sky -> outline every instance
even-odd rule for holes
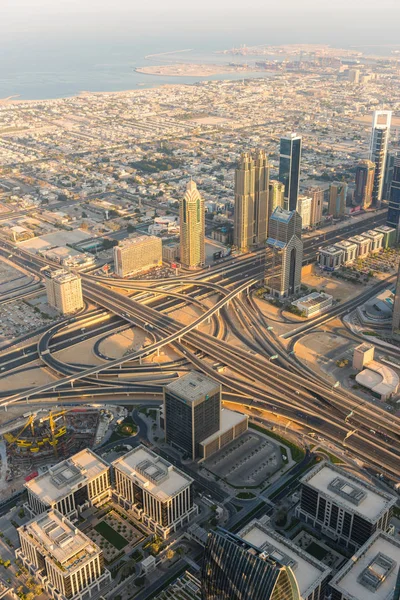
[[[192,33],[195,41],[203,36],[213,41],[230,33],[234,38],[237,34],[249,45],[254,37],[254,43],[275,43],[282,37],[282,43],[295,42],[335,43],[344,45],[359,44],[400,43],[398,24],[400,17],[400,0],[164,0],[0,0],[0,33],[8,40],[22,35],[37,36],[43,32],[46,36],[85,34],[88,38],[105,33],[124,36],[145,34],[155,37],[177,32],[182,38]]]

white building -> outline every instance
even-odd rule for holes
[[[62,514],[70,518],[76,518],[81,511],[92,505],[99,505],[107,501],[111,496],[110,468],[108,464],[89,449],[84,449],[68,459],[52,467],[45,473],[36,477],[25,484],[28,494],[28,510],[33,516],[42,513],[50,508],[56,509]]]
[[[327,294],[323,292],[313,292],[291,303],[301,311],[304,312],[306,317],[309,318],[313,317],[327,310],[332,306],[333,302],[333,296]]]
[[[333,464],[321,462],[301,478],[301,501],[296,510],[297,516],[337,542],[346,546],[353,551],[363,545],[377,529],[387,531],[394,506],[397,501],[396,497],[374,486]]]
[[[166,539],[170,533],[189,521],[191,517],[197,514],[198,508],[193,502],[192,479],[181,471],[141,444],[112,463],[115,470],[115,488],[118,501],[127,509],[132,511],[137,518],[153,531]]]
[[[332,592],[332,600],[390,600],[395,598],[394,592],[400,565],[400,541],[384,533],[378,531],[367,541],[333,578],[330,583],[330,588]]]
[[[52,270],[44,271],[48,305],[65,315],[74,313],[84,307],[82,292],[81,278],[77,274],[71,273],[63,269]]]
[[[91,598],[97,598],[111,582],[111,573],[105,568],[102,552],[98,546],[57,511],[51,510],[28,522],[18,529],[21,546],[16,552],[16,556],[21,560],[30,573],[54,600],[87,600]]]
[[[348,240],[344,240],[334,244],[334,247],[343,251],[343,264],[346,265],[353,263],[357,259],[358,247],[356,243],[349,242]]]
[[[394,369],[375,360],[371,360],[361,372],[356,375],[356,382],[362,386],[370,390],[373,395],[383,401],[389,400],[397,391],[399,387],[399,377]]]
[[[370,253],[371,241],[370,239],[362,235],[356,235],[348,239],[348,241],[356,244],[358,249],[357,252],[357,257],[360,258],[366,257]]]
[[[303,196],[299,196],[298,199],[297,210],[301,217],[302,221],[302,228],[307,229],[310,227],[311,223],[312,201],[312,197]]]
[[[332,271],[339,269],[343,263],[344,254],[342,250],[334,246],[330,246],[325,248],[322,247],[318,249],[318,260],[320,267],[325,270]]]
[[[278,533],[260,521],[253,520],[238,533],[239,537],[262,551],[265,555],[277,560],[281,563],[290,566],[295,576],[300,596],[300,600],[324,600],[327,581],[331,573],[331,569],[316,559],[289,540]]]
[[[120,277],[124,277],[162,265],[162,239],[152,236],[137,236],[139,237],[128,238],[120,242],[119,245],[113,248],[114,268],[115,273]]]
[[[377,253],[381,251],[383,247],[384,233],[373,230],[370,230],[363,233],[363,236],[371,241],[370,246],[370,252],[373,253]]]

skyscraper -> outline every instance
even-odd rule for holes
[[[360,162],[356,169],[355,184],[354,203],[358,206],[360,206],[364,209],[369,208],[372,204],[372,197],[374,184],[375,164],[369,160],[365,160]]]
[[[302,223],[300,215],[295,211],[288,211],[278,207],[271,216],[269,228],[269,236],[267,240],[266,272],[265,277],[266,284],[271,290],[276,297],[284,297],[289,296],[295,293],[300,289],[301,281],[301,274],[303,255],[303,244],[301,239]]]
[[[135,273],[162,265],[162,239],[155,236],[146,236],[144,235],[125,239],[119,242],[119,244],[113,248],[114,268],[115,273],[119,276],[124,277]]]
[[[330,184],[329,193],[329,214],[336,218],[344,216],[345,212],[347,192],[347,184],[343,182],[335,182]]]
[[[208,437],[219,430],[221,419],[221,386],[215,381],[198,372],[194,371],[168,384],[164,389],[164,424],[167,443],[176,446],[184,451],[194,460],[201,455],[200,443]]]
[[[322,219],[323,208],[324,196],[324,189],[317,187],[311,188],[306,191],[306,195],[310,196],[312,200],[311,205],[310,226],[313,227],[321,223]]]
[[[83,301],[81,279],[79,275],[70,272],[64,269],[58,269],[56,270],[49,270],[44,272],[48,304],[64,315],[73,313],[82,309],[84,305]]]
[[[195,182],[190,181],[187,186],[186,192],[180,204],[180,260],[183,265],[190,268],[195,268],[204,265],[205,261],[205,214],[204,201],[200,195]]]
[[[267,236],[268,218],[269,172],[268,160],[264,151],[258,150],[254,156],[250,153],[243,153],[235,173],[235,211],[234,244],[240,251],[247,251],[251,248],[264,246]]]
[[[374,112],[371,137],[370,150],[370,160],[374,163],[375,167],[374,182],[372,196],[372,205],[378,206],[382,200],[382,196],[385,172],[388,142],[390,131],[392,112],[390,111],[379,110]]]
[[[309,196],[299,195],[298,200],[298,212],[302,220],[302,228],[307,230],[310,226],[311,220],[312,198]]]
[[[276,553],[272,556],[231,533],[220,528],[216,531],[210,531],[206,545],[202,573],[202,600],[300,600],[299,588],[291,566],[280,562]]]
[[[283,183],[285,187],[284,198],[285,203],[284,208],[290,211],[297,210],[297,203],[299,191],[300,169],[301,158],[302,140],[301,136],[295,134],[291,134],[286,137],[282,137],[280,141],[279,181]]]
[[[277,180],[270,180],[269,185],[268,211],[268,223],[271,216],[275,208],[279,207],[284,208],[284,184]]]
[[[387,225],[391,226],[397,229],[399,225],[400,221],[400,155],[394,158],[393,175],[391,184],[390,188],[389,199],[389,204],[387,218]]]

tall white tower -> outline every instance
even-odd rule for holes
[[[384,181],[387,152],[392,115],[392,111],[380,110],[374,112],[371,136],[370,151],[370,160],[374,163],[375,167],[374,182],[372,196],[372,206],[379,206],[382,199],[382,194]]]

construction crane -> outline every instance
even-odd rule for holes
[[[37,413],[32,413],[28,418],[25,424],[16,436],[11,433],[4,433],[4,437],[9,444],[15,444],[20,447],[29,447],[32,442],[21,438],[22,435],[28,427],[32,427],[31,428],[32,435],[34,435],[34,423]]]
[[[51,434],[51,437],[47,438],[42,441],[47,441],[53,447],[55,456],[58,456],[57,445],[60,438],[68,432],[64,423],[61,427],[57,427],[57,421],[62,417],[69,411],[65,410],[62,410],[57,412],[50,411],[48,415],[40,419],[40,424],[48,420]]]

